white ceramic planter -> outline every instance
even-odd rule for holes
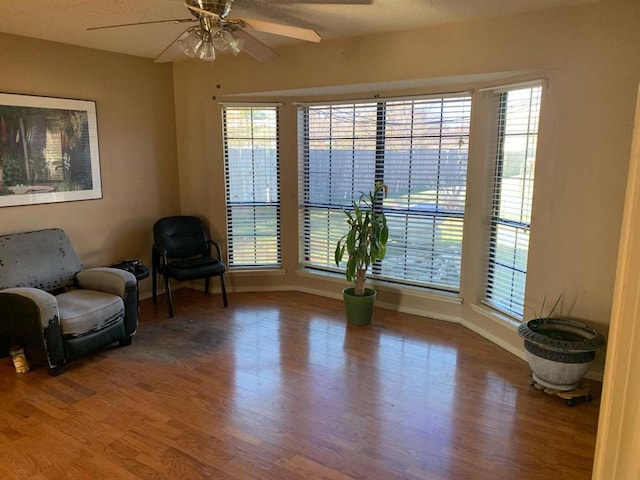
[[[532,377],[535,382],[542,385],[556,390],[569,391],[578,387],[579,382],[586,373],[591,365],[592,361],[588,361],[583,363],[564,363],[543,358],[526,351],[526,358],[532,370]]]
[[[518,328],[518,333],[524,340],[527,360],[531,368],[533,380],[542,385],[560,391],[569,391],[575,389],[588,370],[595,356],[596,351],[604,346],[605,340],[597,331],[581,323],[569,320],[550,318],[542,318],[529,321]]]

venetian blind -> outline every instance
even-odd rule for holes
[[[492,196],[485,296],[485,302],[494,307],[517,318],[523,318],[533,192],[542,86],[536,85],[522,88],[504,89],[492,92],[495,104],[495,120],[496,144],[492,185]]]
[[[344,211],[361,192],[369,192],[376,181],[381,180],[390,188],[381,206],[387,217],[390,233],[385,260],[371,268],[372,276],[394,281],[457,291],[459,287],[465,200],[471,98],[467,93],[434,97],[381,100],[365,102],[299,106],[299,136],[301,175],[301,208],[303,264],[310,268],[339,271],[334,262],[334,251],[337,240],[347,231]]]
[[[281,265],[279,167],[278,106],[267,106],[226,105],[222,106],[225,173],[228,258],[229,267],[260,267]]]

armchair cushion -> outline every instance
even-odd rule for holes
[[[100,291],[77,289],[56,296],[60,318],[60,324],[63,336],[67,338],[77,338],[98,331],[122,321],[124,317],[124,304],[121,297]]]

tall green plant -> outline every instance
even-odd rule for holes
[[[362,193],[357,200],[352,202],[352,209],[345,209],[349,231],[337,243],[335,254],[335,263],[339,267],[346,251],[348,258],[346,268],[346,279],[355,283],[355,295],[363,297],[365,290],[364,286],[367,272],[370,265],[384,258],[386,253],[386,247],[389,235],[386,217],[380,208],[376,208],[376,202],[381,202],[381,197],[386,196],[387,186],[381,182],[376,182],[373,191],[366,194]]]

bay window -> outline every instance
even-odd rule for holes
[[[372,266],[370,274],[373,278],[457,292],[460,286],[460,272],[465,204],[471,97],[467,93],[459,94],[346,103],[308,104],[299,106],[299,139],[301,174],[301,220],[303,265],[313,270],[341,271],[334,263],[335,244],[347,229],[344,212],[361,193],[371,191],[376,181],[383,181],[388,187],[388,194],[380,207],[387,217],[390,233],[385,261]]]

